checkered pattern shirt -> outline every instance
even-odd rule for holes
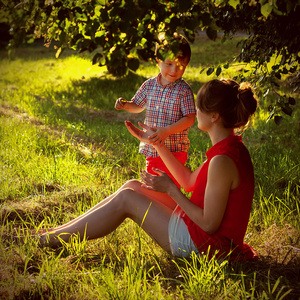
[[[170,84],[163,86],[160,84],[161,74],[157,76],[149,79],[142,84],[132,99],[133,102],[139,106],[146,109],[145,124],[152,127],[165,127],[177,122],[184,116],[189,114],[196,113],[194,96],[190,86],[181,78]],[[165,140],[165,144],[171,152],[179,152],[183,151],[187,152],[190,143],[188,137],[189,127],[183,131],[171,135]],[[159,156],[157,152],[152,145],[142,142],[140,142],[139,152],[148,157],[155,157]]]

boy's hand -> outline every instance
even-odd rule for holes
[[[165,127],[159,127],[161,128],[157,128],[156,132],[154,134],[149,137],[149,141],[152,145],[156,145],[161,146],[164,142],[167,137],[168,137],[169,133],[167,128]]]
[[[115,109],[117,110],[121,110],[125,108],[125,104],[128,102],[123,98],[121,97],[117,99],[115,105]]]

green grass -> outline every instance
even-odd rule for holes
[[[144,64],[137,73],[121,79],[117,79],[106,73],[105,69],[91,65],[89,58],[66,51],[58,61],[54,57],[54,51],[35,45],[18,49],[13,60],[7,59],[4,51],[0,52],[0,233],[0,299],[221,299],[299,299],[300,294],[299,279],[300,250],[299,201],[300,196],[299,169],[299,111],[297,106],[292,117],[286,117],[279,127],[273,121],[266,123],[268,115],[264,108],[265,104],[263,99],[252,126],[242,136],[251,154],[255,170],[256,186],[251,216],[245,241],[256,249],[261,258],[259,262],[242,265],[211,259],[193,257],[189,260],[174,258],[164,252],[141,230],[132,221],[127,221],[113,234],[100,240],[79,243],[76,238],[59,250],[40,249],[35,240],[26,237],[23,244],[16,243],[9,233],[14,229],[16,235],[22,235],[23,229],[47,228],[59,225],[79,215],[117,189],[127,180],[139,177],[139,172],[144,166],[144,157],[138,153],[138,141],[129,134],[124,125],[124,120],[138,121],[143,119],[143,114],[134,115],[113,110],[115,101],[120,96],[130,99],[144,80],[157,74],[157,67],[153,64]],[[222,44],[220,39],[213,43],[200,35],[192,49],[193,56],[184,77],[190,84],[195,94],[204,82],[212,78],[200,72],[204,67],[223,65],[237,53],[235,39]],[[191,142],[188,164],[194,170],[205,158],[205,152],[210,146],[209,138],[193,124],[189,135]],[[232,77],[242,72],[245,66],[234,64],[221,75]]]

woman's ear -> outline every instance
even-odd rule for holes
[[[220,114],[217,112],[213,112],[211,115],[211,119],[212,123],[214,123],[218,121],[219,119],[220,121]]]

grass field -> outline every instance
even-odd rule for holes
[[[0,299],[7,299],[300,299],[300,181],[300,168],[299,164],[300,142],[299,103],[291,117],[286,116],[279,127],[272,120],[267,123],[267,100],[261,99],[260,106],[252,125],[243,135],[243,139],[251,154],[255,170],[256,184],[253,207],[245,240],[258,252],[260,259],[257,263],[235,264],[205,257],[186,259],[174,258],[164,252],[142,231],[131,220],[120,226],[114,234],[100,240],[79,242],[75,239],[60,249],[54,250],[39,248],[36,240],[27,237],[22,244],[16,242],[11,234],[22,235],[24,230],[54,227],[77,216],[118,189],[128,179],[139,178],[139,171],[144,168],[144,157],[138,153],[138,141],[129,134],[123,120],[130,120],[136,124],[138,120],[143,120],[143,114],[135,115],[114,110],[115,100],[119,97],[130,99],[144,80],[157,74],[157,67],[151,63],[142,65],[138,72],[121,79],[117,79],[106,73],[106,69],[91,65],[88,54],[79,55],[67,50],[59,60],[55,59],[54,51],[38,45],[18,48],[13,59],[9,60],[5,51],[0,51],[0,233]],[[204,82],[212,78],[200,72],[204,67],[223,65],[237,53],[235,39],[222,44],[220,40],[212,42],[200,36],[192,48],[193,57],[184,77],[190,84],[195,94]],[[194,170],[205,158],[205,152],[210,146],[209,138],[193,124],[189,136],[191,141],[188,164]],[[232,63],[232,68],[227,69],[220,75],[232,77],[241,73],[249,66]]]

